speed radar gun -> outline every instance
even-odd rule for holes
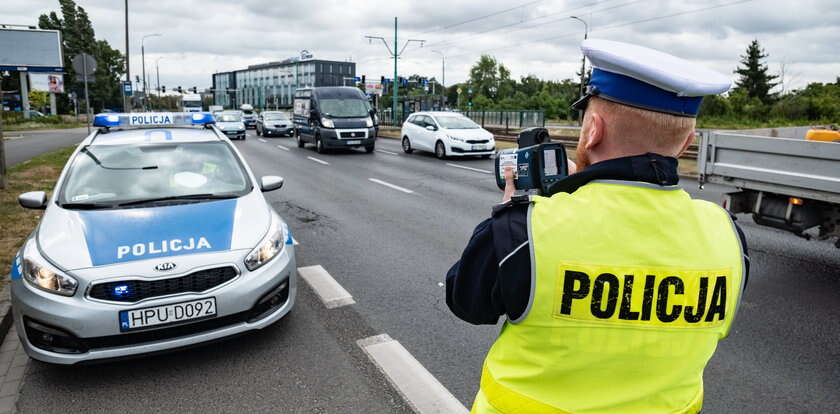
[[[504,173],[506,167],[510,166],[514,168],[514,182],[517,195],[550,195],[549,190],[552,184],[568,176],[568,167],[565,146],[561,143],[550,142],[548,131],[544,128],[536,127],[524,130],[517,136],[518,148],[498,151],[495,163],[495,172],[498,187],[503,190],[505,186]]]

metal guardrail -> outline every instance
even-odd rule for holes
[[[511,129],[518,129],[541,126],[545,126],[545,115],[544,111],[538,110],[503,110],[499,111],[452,111],[464,115],[483,127],[487,127]],[[393,124],[390,112],[384,111],[378,111],[379,124],[384,126],[401,126],[404,121],[402,114],[398,113],[396,125]]]

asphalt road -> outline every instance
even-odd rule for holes
[[[56,368],[34,363],[27,375],[18,406],[22,412],[71,412],[110,411],[117,400],[124,411],[260,411],[293,407],[292,412],[395,412],[406,408],[353,344],[353,340],[383,332],[398,340],[468,408],[478,387],[481,363],[500,326],[472,326],[453,317],[445,305],[443,283],[446,270],[458,258],[475,225],[490,214],[490,207],[502,197],[491,176],[492,160],[437,160],[427,153],[403,154],[396,140],[381,139],[373,155],[360,151],[326,154],[296,148],[291,138],[258,139],[250,131],[247,141],[234,141],[257,175],[281,174],[287,181],[282,189],[267,195],[279,213],[288,220],[299,243],[298,266],[322,265],[358,302],[337,312],[325,311],[304,285],[300,304],[289,317],[264,332],[216,345],[139,361],[105,365],[97,368]],[[705,374],[705,413],[830,413],[840,407],[840,259],[840,252],[827,242],[806,241],[789,234],[755,225],[748,217],[739,220],[746,233],[752,256],[752,271],[747,291],[730,337],[721,343]],[[682,183],[692,196],[717,201],[722,188],[697,189],[696,181]]]
[[[20,131],[4,132],[6,157],[7,167],[12,167],[30,159],[35,156],[79,143],[88,135],[86,128],[75,128],[73,129],[45,130],[41,131]]]

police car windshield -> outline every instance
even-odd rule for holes
[[[480,126],[468,118],[461,116],[438,116],[436,118],[441,127],[448,129],[476,129],[480,128]]]
[[[115,207],[122,203],[141,204],[145,200],[168,198],[176,199],[183,196],[205,195],[208,199],[243,195],[250,191],[250,183],[243,169],[228,146],[221,142],[194,142],[150,145],[110,145],[88,146],[74,158],[59,198],[59,203],[67,208],[78,208]]]
[[[370,107],[368,101],[361,99],[322,99],[320,102],[321,108],[321,112],[330,117],[337,118],[357,118],[369,116]]]
[[[239,114],[219,114],[215,117],[217,118],[217,122],[240,122],[242,118]]]

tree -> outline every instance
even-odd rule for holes
[[[91,106],[96,111],[109,107],[119,106],[122,100],[121,95],[120,75],[124,73],[125,68],[124,57],[121,52],[112,48],[106,40],[96,40],[95,33],[88,15],[84,8],[77,5],[74,0],[58,0],[60,7],[61,18],[56,12],[41,15],[38,20],[38,25],[40,29],[57,30],[61,31],[66,91],[81,91],[84,84],[76,79],[76,73],[72,66],[72,59],[83,52],[91,55],[97,60],[96,81],[89,88]],[[71,106],[66,94],[58,97],[58,104],[60,112],[68,112]]]
[[[747,98],[756,98],[765,104],[770,104],[775,100],[775,96],[769,92],[779,83],[774,81],[779,77],[768,73],[768,66],[763,62],[769,55],[762,49],[757,39],[751,42],[746,51],[746,54],[741,56],[740,67],[734,71],[741,77],[736,83],[736,89],[741,89],[746,91]]]

